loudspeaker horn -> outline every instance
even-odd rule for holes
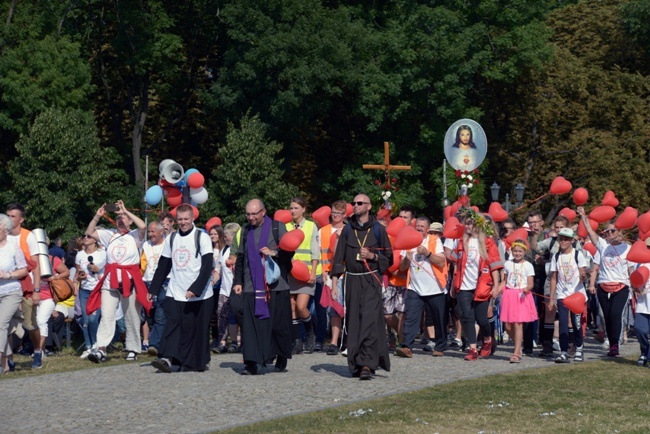
[[[49,257],[49,251],[47,243],[47,235],[44,229],[37,228],[32,231],[37,241],[39,250],[38,257],[41,278],[50,278],[53,274],[52,266]]]
[[[184,175],[184,170],[182,166],[174,161],[175,160],[167,159],[161,162],[159,166],[160,177],[166,181],[170,183],[175,184],[183,179]]]

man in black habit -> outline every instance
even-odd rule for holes
[[[348,225],[343,229],[338,241],[332,267],[332,298],[338,300],[337,280],[343,277],[345,298],[348,359],[348,364],[353,376],[365,380],[370,379],[378,367],[390,371],[390,363],[386,338],[386,331],[383,312],[382,289],[382,273],[386,271],[392,262],[392,253],[390,241],[384,227],[370,215],[371,204],[368,195],[360,194],[354,198],[353,204],[354,214],[350,219]]]
[[[291,358],[292,347],[291,330],[292,321],[291,304],[287,279],[290,269],[293,252],[287,252],[279,248],[279,240],[286,232],[286,226],[268,217],[263,202],[257,198],[247,202],[245,214],[249,224],[242,228],[233,281],[233,291],[238,294],[243,293],[242,351],[245,367],[241,375],[257,375],[259,366],[265,367],[268,361],[275,359],[275,372],[286,372],[287,360]],[[265,267],[263,261],[268,257],[272,258],[280,268],[280,276],[276,282],[268,284],[265,278]]]

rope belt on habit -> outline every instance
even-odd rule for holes
[[[346,274],[352,275],[354,276],[367,275],[379,272],[376,270],[373,271],[366,272],[360,273],[354,273],[347,271]]]

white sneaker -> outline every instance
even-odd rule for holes
[[[347,357],[347,348],[340,353],[342,356],[343,356]]]
[[[610,348],[610,344],[608,339],[606,338],[603,343],[602,345],[602,349],[605,350],[609,350]]]
[[[91,349],[86,349],[80,356],[81,359],[87,359],[89,355],[92,351]]]
[[[553,347],[554,351],[558,351],[559,353],[560,349],[559,343],[558,341],[554,339],[553,342]]]

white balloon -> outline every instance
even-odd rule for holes
[[[195,202],[198,204],[202,204],[208,201],[208,194],[207,190],[203,187],[202,187],[198,189],[191,188],[190,191],[190,198]]]

